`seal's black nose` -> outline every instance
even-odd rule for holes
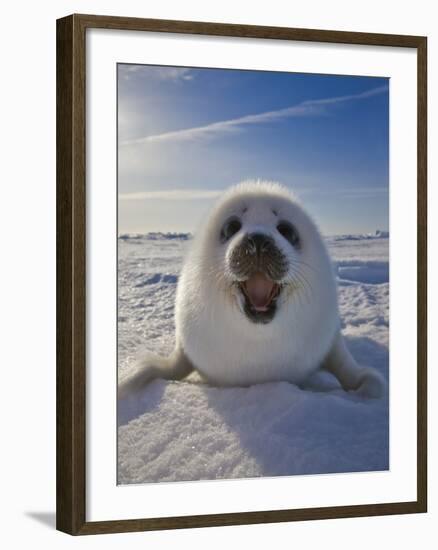
[[[269,249],[272,244],[272,238],[264,234],[260,233],[253,233],[247,236],[249,248],[253,250],[253,253],[261,254],[262,253],[266,253]]]

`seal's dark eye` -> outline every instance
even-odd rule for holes
[[[241,229],[242,225],[238,218],[231,218],[226,222],[222,228],[220,238],[221,242],[225,242],[233,236]]]
[[[294,226],[290,223],[286,221],[281,221],[277,226],[278,232],[294,247],[298,247],[300,243],[299,235]]]

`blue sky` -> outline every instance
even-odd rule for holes
[[[224,188],[243,180],[255,178],[281,182],[295,191],[325,234],[373,232],[377,229],[388,229],[389,80],[381,78],[209,69],[198,69],[118,64],[118,139],[119,233],[157,231],[193,231]]]

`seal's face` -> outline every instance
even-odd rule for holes
[[[238,302],[242,307],[243,311],[250,321],[258,323],[267,323],[271,321],[276,313],[277,303],[282,287],[282,282],[287,274],[289,265],[287,257],[282,251],[271,234],[259,228],[256,232],[243,232],[241,238],[230,248],[228,258],[228,267],[234,279],[237,292]]]
[[[222,265],[225,264],[226,281],[242,313],[253,323],[268,323],[272,321],[293,290],[304,284],[305,275],[299,267],[305,265],[304,255],[305,247],[299,225],[305,230],[305,220],[302,209],[290,200],[274,195],[264,194],[253,196],[244,196],[238,201],[234,200],[224,206],[220,215],[220,230],[217,236]]]

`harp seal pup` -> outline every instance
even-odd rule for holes
[[[138,362],[133,370],[119,383],[119,397],[123,398],[137,391],[154,378],[182,379],[195,369],[211,384],[222,386],[245,386],[267,382],[286,381],[299,385],[321,367],[335,375],[345,390],[353,390],[366,397],[378,398],[384,393],[385,381],[375,369],[358,365],[348,350],[340,329],[336,279],[326,246],[314,222],[287,188],[275,183],[252,181],[241,183],[225,192],[195,236],[177,285],[175,316],[176,330],[176,347],[169,357],[149,355]]]

